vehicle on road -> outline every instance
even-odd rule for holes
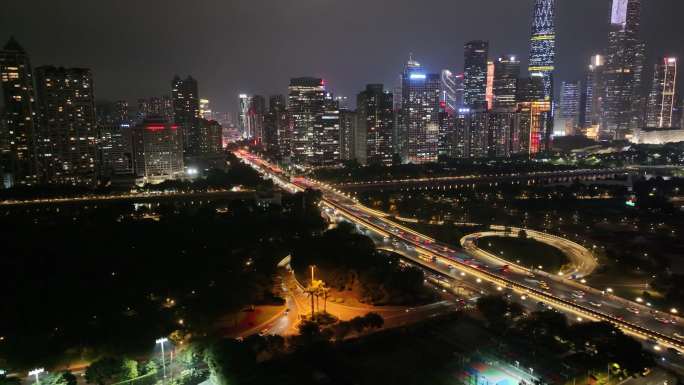
[[[674,333],[674,337],[680,339],[684,340],[684,335],[682,335],[678,333]]]
[[[640,311],[637,309],[633,307],[627,307],[626,310],[634,314],[640,314]]]
[[[588,303],[592,306],[597,307],[601,307],[602,305],[602,304],[598,302],[591,301]]]
[[[668,348],[667,351],[671,354],[678,356],[680,356],[682,353],[678,350],[674,348]]]

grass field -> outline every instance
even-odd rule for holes
[[[508,237],[493,237],[485,237],[477,240],[477,246],[487,251],[513,263],[528,267],[533,266],[537,268],[542,265],[544,271],[555,272],[559,271],[564,264],[568,263],[568,259],[562,251],[556,248],[537,241],[532,239],[524,239]]]

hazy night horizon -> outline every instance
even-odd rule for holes
[[[137,98],[166,94],[173,75],[191,75],[199,81],[201,94],[212,101],[217,110],[237,112],[237,94],[283,94],[291,77],[318,76],[326,79],[336,94],[352,97],[368,83],[383,83],[390,87],[394,85],[410,52],[430,71],[437,72],[444,68],[459,71],[463,68],[462,44],[473,39],[489,40],[491,56],[514,54],[523,59],[523,69],[529,54],[528,42],[533,0],[449,1],[445,0],[413,1],[320,1],[308,0],[286,1],[200,1],[190,5],[183,1],[101,1],[97,3],[75,0],[49,2],[29,0],[6,4],[0,18],[0,41],[14,35],[31,56],[34,65],[60,65],[92,68],[98,100],[124,99],[134,103]],[[588,57],[604,47],[608,36],[610,0],[558,0],[556,13],[557,35],[557,82],[581,80]],[[648,57],[684,54],[684,27],[677,22],[676,15],[684,13],[684,3],[676,0],[643,2],[643,37],[647,42]]]

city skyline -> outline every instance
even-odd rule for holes
[[[5,15],[16,15],[0,22],[0,37],[14,35],[32,58],[32,65],[59,65],[92,68],[97,99],[130,101],[165,93],[169,79],[178,74],[190,74],[202,84],[202,97],[210,99],[215,110],[237,112],[238,93],[261,94],[284,93],[290,78],[298,76],[318,76],[326,79],[334,94],[352,97],[368,83],[383,83],[392,87],[407,54],[411,51],[429,72],[437,72],[446,68],[457,72],[463,70],[462,47],[465,41],[479,39],[490,40],[490,57],[515,53],[521,60],[523,69],[527,67],[532,1],[526,0],[513,5],[496,0],[489,0],[487,4],[451,3],[436,0],[420,7],[440,9],[432,24],[411,19],[410,14],[422,10],[414,6],[397,4],[390,8],[374,4],[366,6],[363,13],[352,13],[355,3],[311,5],[303,9],[266,2],[255,4],[203,4],[192,9],[188,16],[197,26],[195,35],[189,36],[166,30],[164,22],[147,23],[135,32],[116,26],[102,33],[76,34],[79,29],[100,31],[96,21],[124,15],[107,4],[92,9],[77,1],[59,5],[31,4],[10,4]],[[558,1],[556,5],[557,43],[556,93],[561,81],[574,81],[582,79],[587,58],[606,46],[610,25],[611,1]],[[642,37],[647,43],[647,72],[651,71],[653,60],[658,57],[682,55],[674,17],[684,5],[672,0],[643,4]],[[181,3],[167,2],[163,14],[169,26],[181,16]],[[260,14],[283,16],[256,20],[250,28],[240,30],[241,17]],[[357,46],[359,61],[349,49],[335,50],[330,48],[346,41],[368,41]],[[326,44],[306,33],[307,29],[328,30]],[[273,33],[288,27],[294,35],[279,44]],[[14,22],[31,16],[41,20],[31,24],[42,28],[29,28]],[[148,5],[142,5],[134,13],[124,16],[133,21],[143,17]],[[478,16],[478,8],[488,9],[496,23],[489,26],[486,15]],[[380,17],[390,28],[364,24],[370,19]],[[369,39],[354,39],[355,34],[374,31]],[[47,39],[40,31],[50,29],[58,31]],[[457,18],[458,22],[446,23],[442,14]],[[77,10],[88,17],[72,19]],[[325,19],[334,12],[346,17]],[[251,39],[239,39],[247,30]],[[173,55],[172,52],[186,52],[191,55]],[[46,12],[28,13],[35,8]],[[96,45],[112,37],[108,44]],[[86,35],[98,36],[96,42]],[[53,19],[44,15],[62,15]],[[341,28],[348,24],[359,28]],[[57,19],[69,21],[58,25]],[[307,20],[306,15],[320,17]],[[385,42],[379,49],[377,44],[381,40]],[[219,28],[227,22],[227,29]]]

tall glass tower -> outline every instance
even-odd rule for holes
[[[553,97],[553,72],[555,68],[555,41],[556,43],[554,16],[555,0],[536,0],[534,10],[531,40],[531,49],[529,67],[530,74],[540,74],[543,78],[545,99],[550,101]]]

